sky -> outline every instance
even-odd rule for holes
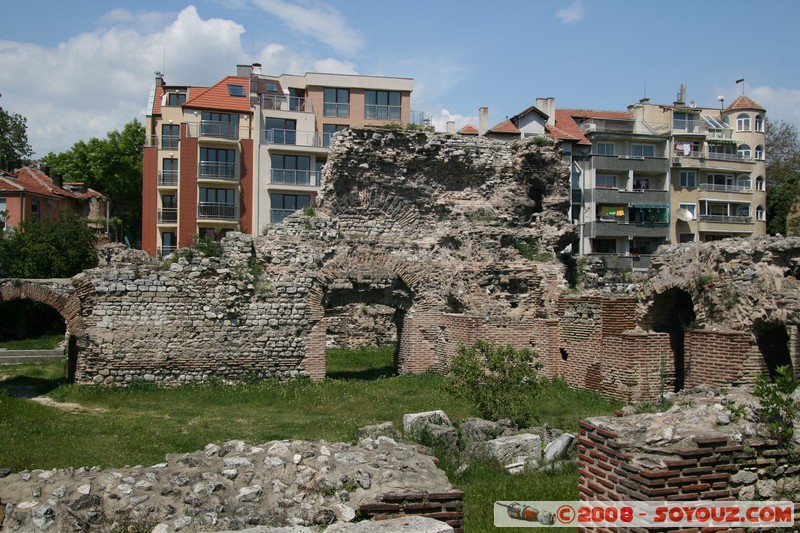
[[[682,83],[687,86],[687,101],[715,108],[721,95],[727,105],[743,92],[766,109],[768,118],[800,126],[800,33],[795,30],[800,17],[800,2],[789,0],[669,0],[408,0],[400,3],[382,0],[24,0],[4,0],[0,15],[0,108],[27,117],[28,138],[36,157],[67,150],[76,142],[106,135],[134,119],[144,122],[147,98],[157,70],[164,73],[167,84],[207,86],[236,73],[236,64],[261,63],[264,74],[351,73],[414,78],[411,109],[429,114],[439,132],[452,119],[458,128],[468,123],[477,124],[478,107],[488,106],[490,127],[534,104],[537,97],[555,97],[557,108],[623,110],[645,96],[655,103],[673,103]]]

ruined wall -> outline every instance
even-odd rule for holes
[[[800,487],[800,467],[793,458],[794,450],[779,447],[776,441],[765,439],[766,430],[758,421],[757,400],[742,389],[726,394],[706,388],[697,394],[676,398],[676,405],[665,413],[619,417],[597,417],[581,421],[578,443],[579,488],[581,500],[727,500],[782,500],[797,501],[796,495]],[[795,503],[795,527],[800,526],[800,503]],[[737,411],[743,412],[737,417],[732,414]],[[800,420],[795,420],[795,427],[800,426]],[[591,531],[610,531],[602,528]]]

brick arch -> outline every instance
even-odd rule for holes
[[[11,280],[0,283],[0,303],[26,299],[44,304],[56,310],[66,322],[70,337],[68,343],[68,381],[74,381],[77,370],[79,346],[80,341],[85,335],[85,326],[81,314],[81,302],[77,295],[66,292],[62,294],[51,288],[44,285],[28,281]]]
[[[400,373],[410,373],[426,370],[437,365],[434,346],[427,346],[427,334],[421,330],[420,323],[425,323],[424,318],[420,321],[418,315],[425,317],[434,309],[442,306],[426,292],[424,271],[419,266],[397,258],[387,253],[364,247],[336,257],[328,262],[318,271],[315,282],[309,292],[309,300],[311,332],[304,362],[305,369],[313,379],[323,379],[326,373],[325,351],[327,326],[326,309],[333,299],[348,303],[376,303],[395,308],[395,324],[397,328],[397,347],[395,355],[395,368]],[[403,287],[399,292],[386,287],[369,290],[370,276],[385,281],[392,280],[393,287]],[[355,281],[363,286],[359,289],[336,287],[337,283],[345,280]]]

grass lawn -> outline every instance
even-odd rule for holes
[[[64,334],[59,334],[33,339],[26,339],[14,341],[6,341],[0,342],[0,349],[15,350],[48,350],[56,348],[60,342],[64,341]]]
[[[335,350],[329,354],[329,378],[316,384],[306,380],[249,382],[231,385],[214,382],[167,389],[137,384],[126,389],[69,385],[64,383],[64,361],[0,366],[0,467],[23,469],[97,465],[105,467],[159,463],[167,453],[181,453],[202,449],[207,443],[238,439],[258,444],[279,438],[339,441],[353,441],[358,427],[390,420],[401,428],[404,413],[443,409],[453,421],[477,415],[473,407],[444,391],[445,378],[439,375],[392,376],[392,348],[382,348],[374,352],[360,350],[351,355]],[[465,524],[468,531],[492,530],[494,500],[574,500],[578,498],[576,468],[568,468],[553,474],[527,474],[513,477],[494,464],[473,464],[462,478],[455,475],[458,461],[443,456],[441,463],[452,483],[465,491]],[[556,382],[547,387],[537,403],[540,422],[569,431],[576,431],[580,418],[609,413],[619,407],[592,393],[572,390]],[[30,387],[60,402],[79,403],[85,410],[68,411],[45,406],[28,399],[9,396],[6,389]]]

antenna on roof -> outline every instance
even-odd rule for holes
[[[162,62],[162,68],[161,73],[162,71],[162,76],[166,69],[165,70],[166,56],[166,48],[164,45],[163,49]]]
[[[643,94],[643,99],[646,99],[647,97],[647,83],[648,82],[644,81]]]

